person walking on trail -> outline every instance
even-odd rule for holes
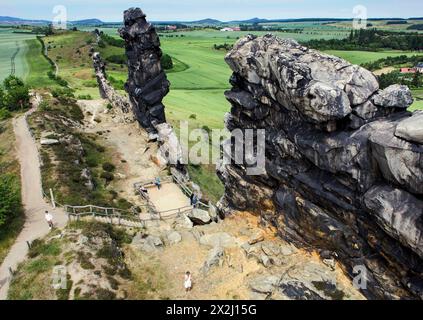
[[[190,198],[190,205],[193,206],[194,204],[194,193],[191,193]]]
[[[194,193],[192,194],[191,205],[195,208],[197,205],[198,201],[198,197],[196,193]]]
[[[50,231],[53,227],[54,227],[53,218],[52,214],[47,211],[45,211],[45,218],[49,226]]]
[[[160,190],[161,186],[161,184],[160,177],[156,177],[155,182],[156,187],[157,185],[158,190]]]
[[[185,274],[184,283],[184,287],[186,292],[190,291],[192,288],[192,277],[190,272],[188,270]]]

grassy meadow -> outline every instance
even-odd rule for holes
[[[13,29],[4,28],[0,28],[0,81],[1,83],[6,77],[10,75],[11,71],[11,58],[15,52],[19,52],[18,53],[15,58],[15,64],[16,68],[15,75],[20,76],[18,77],[26,78],[29,72],[28,63],[26,57],[28,57],[27,50],[28,52],[27,42],[25,41],[36,38],[33,34],[13,33]]]

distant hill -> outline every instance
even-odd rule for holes
[[[91,25],[100,25],[104,24],[104,22],[98,19],[86,19],[82,20],[70,21],[70,24],[75,25],[86,25],[84,26]]]
[[[20,24],[33,25],[48,24],[52,22],[47,20],[26,19],[13,17],[5,16],[0,16],[0,24],[6,25],[10,24],[11,25],[16,25]],[[96,19],[86,19],[82,20],[70,21],[68,23],[71,25],[100,25],[104,24],[102,20]]]
[[[352,18],[311,18],[289,19],[266,19],[256,17],[246,20],[235,20],[226,22],[215,19],[209,18],[193,21],[153,21],[153,23],[162,25],[165,24],[182,24],[205,25],[214,25],[237,24],[271,23],[306,22],[335,22],[352,21]],[[46,24],[51,23],[51,21],[45,20],[27,19],[5,16],[0,16],[0,24],[5,25],[17,25],[21,24],[34,25]],[[87,19],[71,21],[67,22],[71,25],[78,26],[86,25],[84,26],[114,25],[121,25],[123,22],[104,22],[99,19],[93,18],[91,19]],[[374,21],[384,20],[395,21],[418,20],[423,20],[423,17],[414,17],[409,19],[399,18],[370,18],[367,20]]]
[[[197,21],[193,21],[189,23],[196,24],[205,24],[209,25],[216,24],[221,24],[224,22],[214,19],[209,18],[200,20]]]
[[[42,24],[46,24],[50,22],[46,20],[41,20],[25,19],[13,17],[5,16],[0,16],[0,24],[8,24],[13,25],[24,24],[33,25]]]

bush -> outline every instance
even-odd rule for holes
[[[163,54],[161,58],[161,65],[163,69],[168,70],[172,69],[173,67],[173,62],[171,56],[167,54]]]
[[[106,180],[106,182],[109,182],[114,180],[114,175],[112,173],[104,171],[100,176],[101,178]]]
[[[0,120],[4,120],[10,118],[12,116],[10,112],[11,111],[9,111],[5,108],[1,108],[0,111]]]
[[[15,216],[22,210],[21,203],[21,197],[18,178],[11,174],[5,174],[0,176],[0,226],[1,226],[8,222],[11,218]]]
[[[125,85],[124,81],[115,79],[115,78],[111,76],[110,75],[108,79],[112,86],[117,90],[124,90],[124,83]]]
[[[0,95],[1,100],[0,107],[6,107],[10,111],[14,111],[20,109],[29,108],[29,89],[20,78],[11,75],[4,80],[3,84],[5,91],[1,90]]]
[[[102,33],[104,34],[101,34],[101,41],[108,44],[112,46],[123,48],[125,47],[125,41],[122,39],[115,38],[106,34]]]
[[[113,172],[115,170],[115,166],[112,164],[108,162],[104,163],[102,166],[103,170],[109,172]]]
[[[91,95],[89,94],[85,94],[87,95],[78,95],[77,99],[78,98],[80,100],[91,100],[93,99]]]
[[[122,65],[127,63],[127,58],[125,54],[122,54],[118,55],[112,55],[105,58],[105,60],[111,63],[119,64]]]

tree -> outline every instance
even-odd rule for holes
[[[19,185],[16,180],[17,178],[10,174],[6,174],[1,176],[0,177],[0,226],[6,223],[9,219],[17,214],[21,209],[21,201],[20,194]]]
[[[168,70],[173,68],[173,62],[171,57],[167,54],[163,54],[161,58],[161,64],[163,69]]]
[[[29,98],[29,89],[20,78],[11,75],[5,79],[3,83],[6,93],[4,100],[5,102],[5,107],[10,111],[27,108],[29,105],[30,96]]]
[[[421,76],[420,72],[417,71],[414,75],[412,81],[412,83],[411,83],[413,87],[418,88],[423,85],[422,84]]]
[[[0,109],[4,108],[6,104],[5,101],[5,94],[4,90],[0,87]]]

